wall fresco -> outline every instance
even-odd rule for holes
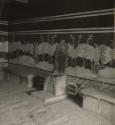
[[[66,64],[66,73],[71,75],[86,74],[95,77],[95,73],[96,74],[100,73],[100,75],[104,74],[99,72],[105,72],[106,67],[111,69],[106,71],[108,71],[115,70],[115,66],[114,45],[114,26],[113,17],[114,19],[113,9],[107,10],[109,9],[106,10],[100,10],[97,12],[93,12],[93,11],[89,13],[85,12],[80,14],[79,13],[68,15],[59,16],[55,17],[48,17],[28,19],[23,20],[11,21],[9,25],[10,36],[9,37],[9,62],[13,62],[12,63],[24,65],[41,69],[50,71],[54,71],[55,67],[55,57],[56,59],[55,52],[56,48],[60,45],[58,44],[63,40],[65,41],[67,46],[68,46],[68,54]]]
[[[6,21],[0,20],[0,67],[2,64],[2,66],[6,65],[6,64],[8,61],[8,22]]]
[[[8,41],[7,36],[1,35],[0,36],[0,62],[7,62],[8,56],[7,58],[8,50]]]
[[[55,53],[56,47],[60,42],[61,40],[65,40],[68,47],[68,57],[66,67],[66,72],[71,75],[73,75],[86,72],[87,74],[92,72],[97,73],[100,69],[104,69],[106,67],[115,67],[114,63],[113,52],[114,47],[113,46],[113,33],[92,33],[94,34],[88,33],[67,33],[65,34],[46,34],[26,35],[14,35],[10,36],[9,53],[9,62],[13,62],[11,63],[26,65],[46,70],[51,71],[54,69],[55,57]]]

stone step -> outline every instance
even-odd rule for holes
[[[66,99],[67,97],[67,95],[59,95],[61,96],[56,96],[48,98],[47,98],[44,100],[45,104],[50,104],[62,101]]]
[[[35,97],[43,100],[45,104],[49,104],[54,103],[61,101],[62,101],[68,96],[64,95],[56,96],[51,93],[46,92],[42,91],[38,91],[40,92],[34,92],[30,94]]]
[[[38,124],[41,125],[60,125],[68,121],[68,115],[67,117],[66,113],[63,112],[58,110],[59,111],[52,109],[54,108],[49,108],[48,106],[46,112],[41,113],[36,115],[34,112],[32,118],[35,124],[38,125]]]
[[[97,90],[93,89],[84,89],[82,90],[83,98],[83,108],[93,112],[96,113],[100,114],[107,119],[111,121],[115,124],[115,97],[113,93],[113,96],[110,92],[110,94],[105,92],[105,91],[102,90],[102,91]]]

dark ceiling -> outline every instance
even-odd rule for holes
[[[20,19],[31,18],[47,16],[51,16],[63,14],[78,12],[89,11],[93,10],[106,9],[113,8],[114,6],[114,0],[29,0],[29,3],[27,4],[23,4],[25,3],[18,2],[11,0],[10,2],[6,3],[3,9],[2,16],[2,18],[8,18],[10,20],[15,20]],[[1,5],[1,1],[0,3]]]

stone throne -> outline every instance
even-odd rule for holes
[[[65,73],[66,64],[67,64],[68,51],[68,47],[65,40],[61,40],[59,44],[57,46],[55,52],[55,57],[54,70],[52,75],[47,77],[47,78],[44,85],[44,91],[48,91],[48,85],[51,81],[53,84],[53,92],[55,96],[65,95],[63,94],[65,94],[66,82],[67,77]]]

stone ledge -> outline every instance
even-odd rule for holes
[[[86,88],[82,90],[81,89],[81,93],[84,95],[96,98],[102,100],[113,103],[114,105],[115,103],[115,93],[112,93],[108,91],[109,92],[105,91],[101,90],[103,91],[99,90],[98,90],[91,88],[87,89],[89,88]]]

